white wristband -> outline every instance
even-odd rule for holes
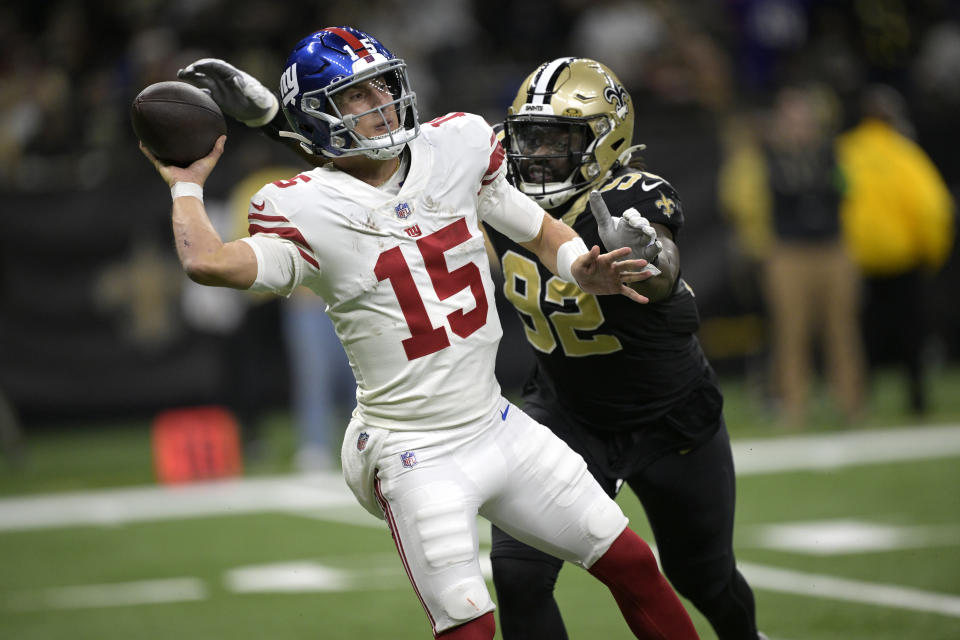
[[[203,189],[201,185],[190,182],[176,182],[171,188],[171,193],[172,199],[185,196],[191,196],[196,198],[203,202]]]
[[[588,253],[588,250],[582,238],[579,236],[562,244],[559,248],[557,254],[557,275],[568,282],[578,284],[571,271],[572,265],[575,259],[581,255]]]

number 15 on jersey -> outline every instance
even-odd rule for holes
[[[416,243],[435,292],[441,301],[469,287],[476,303],[475,308],[467,312],[458,309],[446,315],[451,331],[462,338],[466,338],[487,323],[488,305],[480,270],[475,263],[468,263],[452,271],[448,271],[444,254],[448,250],[469,240],[471,235],[464,218],[460,219],[423,238],[418,239]],[[437,352],[451,345],[445,326],[434,327],[407,262],[398,245],[380,254],[374,270],[379,282],[389,279],[412,336],[401,341],[409,361]]]

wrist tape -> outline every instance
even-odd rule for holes
[[[576,258],[589,252],[582,238],[579,236],[562,244],[559,248],[557,254],[557,275],[568,282],[578,284],[571,271],[572,264]]]
[[[203,187],[198,184],[190,182],[176,182],[171,188],[171,196],[174,200],[179,197],[187,196],[191,196],[196,198],[203,202]]]

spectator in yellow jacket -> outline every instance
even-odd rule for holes
[[[910,409],[917,414],[925,413],[928,402],[924,379],[924,353],[929,333],[927,318],[927,293],[929,277],[943,266],[953,246],[954,234],[953,201],[944,181],[926,153],[906,135],[910,130],[904,100],[896,90],[884,85],[867,87],[862,100],[862,121],[838,139],[838,160],[845,179],[846,189],[841,204],[841,225],[845,245],[864,277],[863,330],[871,368],[891,360],[904,365],[907,371]]]

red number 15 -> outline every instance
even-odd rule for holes
[[[475,308],[466,313],[461,309],[451,312],[447,317],[451,330],[462,338],[466,338],[486,323],[488,306],[479,268],[473,263],[466,264],[452,271],[447,270],[444,252],[470,239],[470,234],[464,218],[416,241],[436,293],[441,301],[469,287],[476,302]],[[379,281],[390,280],[392,286],[411,334],[409,338],[401,341],[409,361],[428,355],[451,345],[444,327],[433,327],[423,301],[407,263],[399,247],[394,247],[380,255],[374,270]]]

